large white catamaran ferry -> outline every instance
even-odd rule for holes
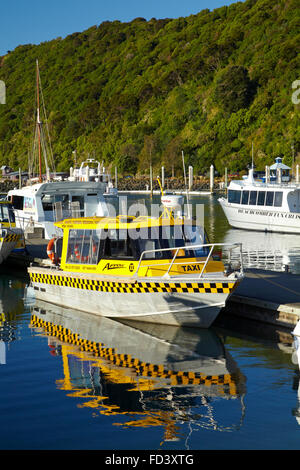
[[[253,166],[249,171],[249,175],[242,180],[234,180],[229,183],[227,197],[223,197],[218,199],[223,209],[229,223],[233,227],[242,229],[289,233],[300,233],[300,183],[290,181],[290,168],[282,163],[282,159],[278,157],[275,164],[270,167],[266,167],[266,174],[261,180],[255,179]]]

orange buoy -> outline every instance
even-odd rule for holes
[[[55,263],[56,265],[56,256],[54,246],[56,238],[52,238],[49,242],[47,246],[47,254],[50,259],[54,265]]]

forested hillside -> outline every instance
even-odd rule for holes
[[[261,168],[282,154],[285,163],[292,164],[292,144],[300,160],[299,104],[292,103],[292,83],[300,78],[299,55],[300,35],[299,0],[246,0],[211,11],[205,10],[185,18],[145,20],[139,17],[129,23],[107,22],[94,26],[83,32],[75,32],[64,39],[58,38],[37,45],[21,45],[0,58],[0,79],[6,83],[6,104],[0,104],[0,165],[8,164],[14,168],[26,169],[34,125],[35,99],[35,63],[38,58],[56,167],[59,172],[74,164],[72,151],[76,149],[78,161],[90,155],[104,160],[107,165],[118,166],[119,172],[132,173],[148,171],[150,158],[154,166],[164,165],[170,175],[173,168],[181,171],[181,150],[184,151],[186,162],[203,174],[213,162],[220,173],[226,165],[230,171],[242,170],[251,160],[251,146],[253,142],[256,167]]]

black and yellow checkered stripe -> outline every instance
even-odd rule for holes
[[[33,283],[47,284],[60,286],[71,287],[79,289],[91,290],[105,292],[130,293],[169,293],[173,292],[180,293],[223,293],[230,294],[236,286],[236,282],[194,282],[190,283],[186,282],[137,282],[132,283],[94,280],[82,278],[61,276],[60,275],[35,273],[30,272],[30,278]]]
[[[31,326],[41,328],[48,334],[57,338],[61,341],[69,343],[80,347],[80,351],[90,353],[95,357],[100,357],[112,362],[115,366],[135,369],[137,375],[145,377],[156,377],[169,379],[172,385],[203,385],[209,387],[216,385],[221,387],[220,393],[234,395],[238,395],[238,386],[239,378],[238,374],[207,375],[200,372],[191,372],[166,370],[163,365],[157,365],[145,362],[133,357],[129,354],[118,354],[115,348],[108,348],[102,343],[90,341],[80,338],[79,334],[75,333],[68,329],[63,327],[41,319],[35,315],[31,316]]]
[[[11,242],[18,241],[20,237],[19,234],[8,234],[4,237],[0,238],[0,242],[4,242],[7,243]]]

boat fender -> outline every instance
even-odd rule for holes
[[[55,244],[56,238],[52,238],[49,242],[47,246],[47,254],[50,259],[51,260],[53,264],[58,264],[56,263],[60,260],[56,257],[55,248]]]

